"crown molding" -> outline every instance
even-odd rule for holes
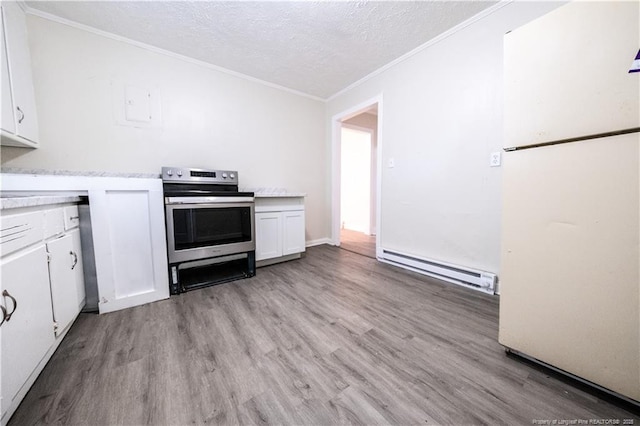
[[[325,99],[283,86],[263,80],[200,60],[183,55],[145,43],[140,42],[86,25],[29,7],[23,2],[19,2],[28,14],[84,31],[113,40],[121,42],[155,53],[170,57],[226,74],[275,89],[306,98],[325,103]]]
[[[426,49],[440,42],[471,25],[481,20],[506,6],[516,0],[501,0],[501,1],[487,9],[480,12],[472,17],[444,32],[414,49],[381,67],[330,96],[325,100],[328,102],[361,85],[379,75],[398,64],[416,55]]]
[[[263,80],[206,62],[183,55],[145,43],[140,42],[89,26],[44,12],[28,6],[23,1],[19,0],[20,5],[28,14],[114,40],[156,53],[177,59],[239,78],[316,101],[326,103],[361,85],[397,65],[418,54],[424,50],[442,41],[456,33],[494,13],[516,0],[503,0],[439,35],[392,61],[386,64],[337,92],[327,98],[323,98]]]

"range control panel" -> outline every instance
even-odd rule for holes
[[[165,182],[204,183],[211,183],[237,185],[238,183],[238,175],[237,171],[194,169],[175,167],[162,167],[162,180]]]

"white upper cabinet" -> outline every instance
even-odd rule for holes
[[[7,132],[14,135],[16,131],[13,109],[14,111],[11,89],[7,54],[4,33],[4,25],[2,22],[2,17],[0,14],[0,23],[3,27],[0,30],[1,72],[0,93],[1,91],[1,110],[0,127],[3,132]]]
[[[2,20],[2,88],[2,136],[1,141],[3,145],[35,148],[39,145],[38,126],[29,50],[27,34],[26,15],[17,2],[3,2],[1,6]]]
[[[505,110],[505,148],[519,147],[640,127],[640,73],[628,73],[640,46],[639,2],[601,2],[575,1],[505,35],[504,51]]]

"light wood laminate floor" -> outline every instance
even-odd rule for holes
[[[444,424],[485,424],[532,425],[534,420],[603,419],[633,419],[639,424],[638,417],[512,358],[507,357],[497,341],[498,319],[498,298],[426,278],[335,247],[321,246],[310,248],[302,259],[259,269],[256,277],[186,293],[163,301],[105,315],[81,314],[14,416],[11,425],[47,423],[68,424],[271,424],[306,425],[363,424],[425,425]]]
[[[347,229],[341,229],[340,236],[340,248],[369,257],[376,258],[376,237],[373,235],[367,235],[361,232]]]

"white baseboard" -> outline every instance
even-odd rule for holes
[[[323,238],[319,239],[306,241],[306,247],[310,247],[325,244],[333,245],[333,241],[329,238]]]

